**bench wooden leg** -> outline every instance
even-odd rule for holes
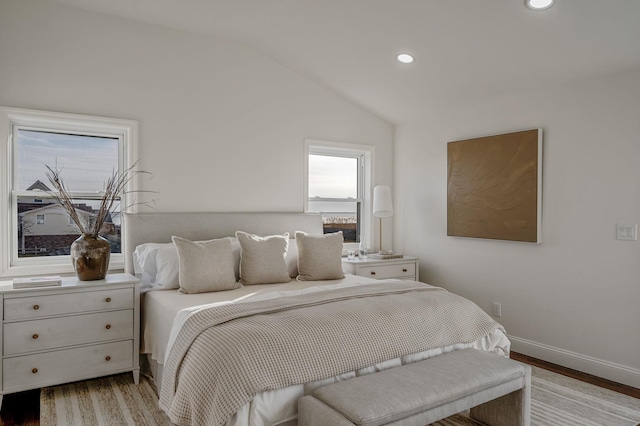
[[[525,386],[521,389],[508,394],[470,409],[470,417],[490,426],[530,426],[530,394],[531,390],[530,373],[525,378]]]

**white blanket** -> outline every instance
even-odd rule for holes
[[[502,352],[505,356],[508,352],[508,341],[502,332],[501,327],[490,325],[495,323],[474,305],[464,299],[451,295],[447,299],[461,299],[462,305],[459,305],[457,301],[449,300],[445,306],[447,311],[456,312],[453,316],[439,316],[431,313],[427,314],[422,311],[438,311],[441,302],[428,302],[433,309],[422,309],[419,304],[412,314],[406,317],[398,324],[391,324],[389,331],[383,328],[361,339],[365,342],[370,342],[382,332],[388,334],[387,340],[393,339],[398,332],[409,333],[401,325],[412,321],[418,316],[425,315],[425,321],[418,320],[407,330],[413,330],[419,328],[429,329],[433,330],[426,335],[423,331],[407,334],[407,339],[414,339],[416,345],[409,347],[418,348],[417,340],[425,339],[429,341],[424,351],[412,351],[402,352],[403,356],[381,362],[371,367],[366,367],[367,363],[359,365],[363,366],[355,371],[341,374],[342,377],[351,375],[362,374],[396,365],[403,363],[416,361],[444,351],[469,346],[492,351]],[[258,423],[269,423],[274,424],[279,421],[295,418],[295,404],[290,404],[305,392],[304,385],[295,385],[286,388],[267,391],[256,396],[253,400],[242,407],[236,416],[230,420],[227,424],[249,424],[249,419],[256,420],[256,415],[260,414],[260,419]],[[201,318],[219,310],[210,310],[204,307],[198,307],[180,313],[176,319],[170,340],[170,344],[167,354],[171,354],[171,345],[183,323],[191,318],[196,322]],[[379,317],[369,326],[378,324],[387,318],[384,314],[379,314],[378,311],[386,309],[384,304],[376,306],[375,313],[368,313],[366,309],[358,308],[363,312],[358,318],[365,318],[371,316]],[[269,413],[261,413],[255,404],[270,398],[272,395],[277,399],[269,401],[271,409]],[[317,300],[316,295],[308,296],[312,293],[320,291],[323,289],[312,288],[295,292],[304,295],[304,300],[311,301]],[[301,363],[298,367],[300,372],[304,372],[303,376],[307,378],[306,373],[319,368],[318,361],[306,366]],[[253,300],[260,299],[264,301],[283,296],[291,296],[291,292],[284,294],[274,294],[262,296]],[[325,369],[334,362],[329,355],[333,352],[329,351],[322,358]],[[307,390],[320,384],[333,379],[323,379],[312,383],[306,383]],[[456,340],[450,337],[454,334],[467,335],[463,343],[456,343]],[[320,351],[331,345],[331,338],[326,338],[324,343],[314,350]],[[164,407],[168,406],[166,396],[173,392],[168,389],[174,389],[170,381],[170,386],[163,390],[165,398]],[[345,324],[350,314],[348,310],[346,315],[342,312],[344,318],[333,326],[337,332],[337,325]],[[369,359],[363,355],[363,350],[356,350],[349,356]],[[280,301],[262,302],[255,306],[279,305]],[[199,354],[204,355],[211,344],[199,346]],[[233,362],[224,369],[218,372],[215,376],[219,377],[221,373],[237,366]],[[250,368],[251,363],[232,374],[233,380],[242,371]],[[237,311],[239,310],[230,306],[224,306],[221,311]],[[443,348],[430,342],[451,342]],[[201,415],[200,420],[211,417],[217,410],[210,410],[206,418]],[[240,301],[218,303],[217,305],[230,305],[243,302]],[[298,360],[294,357],[288,360],[288,366],[292,365]],[[449,322],[459,322],[465,327],[454,326]],[[280,359],[277,350],[272,356],[276,357],[272,362]],[[366,335],[369,327],[360,329],[362,334]],[[231,345],[235,341],[235,337],[227,341],[226,345]],[[338,287],[346,289],[354,285],[347,284]],[[351,338],[357,341],[361,336],[355,335]],[[378,280],[377,288],[384,288]],[[175,377],[176,371],[172,370],[171,377]],[[175,361],[168,364],[175,368]],[[464,320],[460,318],[469,316],[469,320]],[[439,329],[449,330],[443,334]],[[210,359],[210,361],[217,360],[219,356]],[[293,299],[287,298],[289,300],[298,300],[301,296]],[[348,327],[346,332],[350,335],[351,331]],[[376,349],[375,345],[365,347]],[[281,400],[282,395],[286,397],[286,401]],[[285,323],[287,327],[291,327],[291,323]],[[209,381],[205,381],[205,385],[209,387]],[[184,351],[182,347],[176,351]],[[471,322],[470,317],[476,318]],[[403,347],[405,339],[401,341]],[[349,293],[354,293],[350,289]],[[470,335],[474,338],[469,339]],[[384,359],[389,357],[377,358]],[[333,366],[330,368],[339,368]],[[432,324],[427,326],[424,324]]]
[[[314,287],[331,286],[375,282],[377,280],[346,274],[344,279],[327,281],[312,281],[298,282],[294,280],[286,283],[247,286],[237,289],[226,291],[191,294],[179,294],[176,289],[164,290],[154,290],[141,295],[142,316],[141,321],[141,354],[148,354],[150,358],[160,366],[164,364],[165,353],[171,332],[175,324],[174,319],[179,315],[185,315],[189,312],[198,309],[203,305],[231,302],[235,303],[250,300],[258,300],[263,297],[273,297],[285,291],[296,291]]]

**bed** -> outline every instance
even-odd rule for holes
[[[176,424],[274,425],[297,424],[297,399],[322,385],[428,358],[453,350],[471,347],[508,356],[510,344],[502,328],[470,301],[423,283],[394,280],[376,280],[348,275],[315,281],[313,273],[307,280],[264,284],[254,280],[250,285],[231,287],[227,290],[186,294],[152,285],[141,297],[141,353],[160,391],[160,405]],[[125,215],[125,271],[143,276],[144,272],[134,261],[134,253],[142,246],[167,247],[175,235],[190,241],[208,241],[233,237],[238,230],[254,236],[292,236],[301,231],[311,237],[323,234],[320,215],[295,213],[145,213]],[[308,251],[297,253],[295,240],[290,240],[286,250],[288,274],[295,277],[297,262],[309,262]],[[240,272],[237,267],[241,251],[233,246],[236,279]],[[170,263],[158,254],[161,266]],[[145,277],[142,288],[154,278]],[[247,257],[252,253],[244,246]]]

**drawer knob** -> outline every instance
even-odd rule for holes
[[[407,272],[409,270],[405,268],[402,269],[403,272]]]
[[[32,338],[35,340],[36,339],[38,339],[39,335],[37,334],[33,334]]]
[[[37,304],[33,306],[34,311],[35,310],[38,310],[40,308],[39,305],[38,306]]]
[[[111,357],[110,356],[106,356],[105,359],[106,361],[110,361],[111,359]]]
[[[107,330],[111,328],[111,325],[109,324],[108,323],[105,327]]]
[[[109,297],[108,297],[104,300],[108,303],[112,302],[111,301],[111,298]]]
[[[375,271],[371,271],[370,274],[372,275],[376,275],[376,272]]]
[[[39,371],[38,370],[37,368],[33,368],[32,371],[33,374],[35,374]]]

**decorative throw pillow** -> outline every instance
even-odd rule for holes
[[[262,237],[237,230],[236,235],[241,247],[240,274],[240,282],[245,285],[279,283],[290,281],[289,270],[286,259],[289,242],[289,234],[277,235]]]
[[[169,243],[145,243],[137,246],[133,254],[135,273],[141,278],[141,286],[146,285],[154,289],[177,289],[180,287],[179,282],[179,260],[176,245],[173,242]],[[240,277],[239,273],[240,253],[240,245],[235,237],[226,237],[231,241],[234,260],[234,271],[237,282]],[[292,277],[297,277],[297,262],[294,267],[296,272]],[[293,261],[298,262],[296,257]]]
[[[342,251],[344,239],[341,231],[334,233],[319,235],[313,235],[298,231],[295,234],[298,251],[298,266],[299,274],[296,280],[301,281],[330,280],[344,278],[344,274],[342,268]]]
[[[195,242],[179,237],[173,236],[172,238],[177,250],[179,261],[179,271],[180,293],[197,293],[229,290],[241,287],[235,280],[233,256],[231,240],[229,238],[217,239],[201,242]]]

